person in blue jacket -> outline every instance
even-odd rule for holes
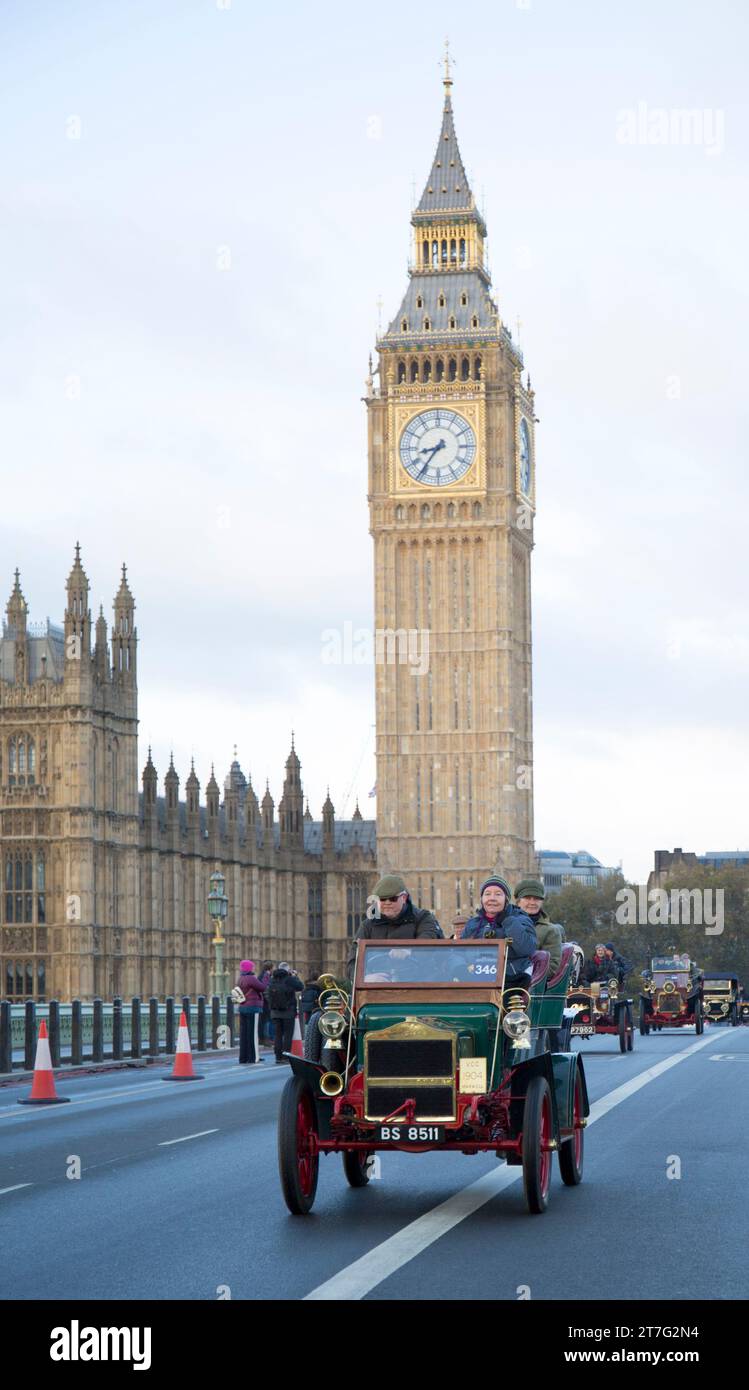
[[[469,919],[462,933],[461,941],[479,938],[500,938],[509,940],[505,980],[509,983],[527,988],[532,974],[531,956],[537,948],[537,939],[534,925],[526,913],[512,903],[510,886],[500,877],[492,874],[481,886],[479,911]]]

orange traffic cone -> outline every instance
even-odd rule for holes
[[[294,1029],[291,1047],[291,1053],[296,1056],[302,1058],[304,1057],[304,1049],[302,1036],[298,1011],[295,1015]]]
[[[204,1077],[194,1073],[189,1034],[184,1009],[181,1013],[178,1034],[177,1047],[173,1072],[169,1075],[161,1078],[166,1081],[171,1080],[181,1081],[203,1079]]]
[[[59,1097],[56,1092],[51,1060],[46,1022],[43,1018],[40,1025],[35,1061],[34,1072],[31,1095],[17,1102],[21,1104],[45,1104],[64,1103],[69,1101],[70,1097]]]

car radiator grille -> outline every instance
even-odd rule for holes
[[[394,1114],[410,1097],[415,1103],[415,1118],[422,1119],[448,1120],[455,1117],[454,1038],[384,1038],[380,1041],[374,1035],[368,1039],[366,1069],[366,1114],[369,1119],[384,1119]]]
[[[676,1014],[680,1012],[681,1006],[681,1000],[678,994],[668,993],[670,994],[661,994],[658,1006],[660,1012],[665,1013]]]
[[[369,1042],[368,1073],[370,1079],[384,1079],[392,1077],[440,1078],[452,1081],[452,1040],[439,1040],[423,1039],[417,1040],[387,1039],[380,1042],[373,1038]]]

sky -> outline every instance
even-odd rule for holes
[[[4,0],[0,17],[0,600],[10,593],[17,564],[33,621],[60,620],[76,540],[91,584],[92,615],[110,612],[123,560],[137,605],[141,766],[149,743],[161,778],[173,753],[183,784],[193,755],[200,782],[226,773],[236,744],[243,770],[278,799],[293,728],[312,814],[318,817],[328,784],[338,815],[375,814],[373,668],[323,662],[326,630],[372,626],[373,578],[368,519],[364,383],[378,325],[395,315],[407,283],[411,206],[427,178],[440,126],[444,36],[455,56],[453,100],[460,151],[489,227],[489,258],[501,317],[519,336],[536,394],[537,510],[533,572],[536,847],[588,851],[643,882],[656,848],[746,849],[748,623],[745,335],[749,265],[746,59],[749,12],[739,0],[629,0],[625,3],[476,0],[462,26],[454,5],[251,4],[244,0],[125,0],[120,4]]]

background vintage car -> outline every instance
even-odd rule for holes
[[[665,1027],[694,1026],[697,1034],[701,1034],[705,1028],[702,1006],[702,975],[697,973],[694,964],[686,956],[654,957],[649,972],[643,972],[644,984],[640,999],[640,1015],[639,1024],[641,1034],[646,1035],[652,1030],[660,1031]]]
[[[576,1053],[550,1051],[550,1039],[561,1025],[574,954],[572,946],[565,947],[559,970],[550,977],[548,951],[536,952],[529,991],[505,984],[506,942],[500,938],[467,941],[362,941],[359,945],[352,997],[336,988],[322,992],[320,1014],[311,1019],[305,1034],[305,1059],[289,1057],[293,1073],[282,1095],[279,1117],[279,1162],[284,1198],[293,1214],[306,1214],[314,1202],[320,1153],[341,1152],[347,1181],[354,1187],[367,1186],[371,1156],[378,1150],[398,1148],[416,1152],[437,1148],[466,1153],[490,1151],[523,1168],[526,1203],[532,1213],[546,1210],[553,1152],[558,1152],[563,1181],[575,1186],[582,1178],[583,1130],[589,1107],[582,1061]]]
[[[740,1024],[740,986],[738,976],[731,972],[708,972],[703,976],[703,1012],[705,1020],[715,1023],[727,1022],[734,1026]]]
[[[633,999],[619,993],[618,982],[614,976],[608,982],[573,986],[567,996],[566,1013],[572,1015],[568,1023],[570,1037],[576,1036],[586,1039],[595,1035],[614,1035],[618,1037],[621,1052],[633,1051],[634,1027]]]

